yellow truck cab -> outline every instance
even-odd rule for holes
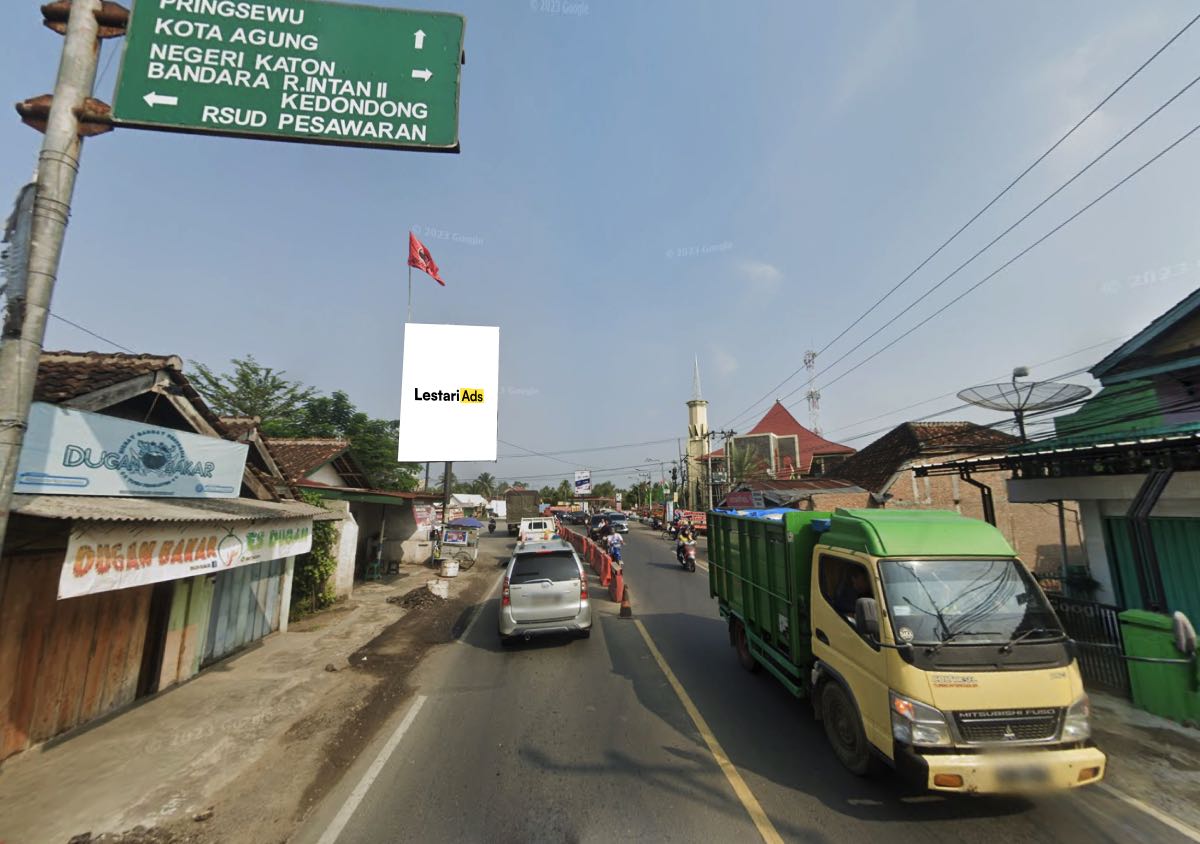
[[[744,668],[765,667],[796,695],[809,697],[836,754],[846,767],[859,775],[883,764],[932,790],[979,793],[1065,789],[1100,781],[1106,756],[1090,742],[1089,709],[1072,645],[1037,583],[1000,532],[991,525],[947,511],[839,510],[833,513],[790,511],[744,515],[715,511],[709,514],[710,592],[717,600]]]

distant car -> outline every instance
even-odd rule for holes
[[[561,539],[526,543],[518,547],[505,571],[499,617],[498,630],[502,644],[509,645],[518,639],[550,634],[574,634],[584,638],[590,637],[592,618],[585,571],[571,546]]]
[[[608,517],[615,531],[619,533],[628,533],[629,529],[627,514],[621,513],[609,513]]]

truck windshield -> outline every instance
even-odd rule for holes
[[[1035,642],[1061,638],[1065,635],[1051,608],[1027,571],[1014,560],[885,560],[879,564],[887,604],[896,641],[917,644],[1007,644],[1020,637],[1020,642]]]

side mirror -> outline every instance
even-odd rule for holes
[[[867,597],[862,597],[857,599],[855,607],[855,624],[859,634],[875,640],[879,640],[879,617],[877,601],[873,598]]]
[[[1175,646],[1177,650],[1186,655],[1191,656],[1197,652],[1197,634],[1188,617],[1182,611],[1176,611],[1173,616],[1174,622]]]

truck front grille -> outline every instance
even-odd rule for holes
[[[1058,735],[1063,710],[1058,708],[966,711],[953,713],[961,740],[973,744],[995,743],[999,744],[1047,741],[1055,739]]]

